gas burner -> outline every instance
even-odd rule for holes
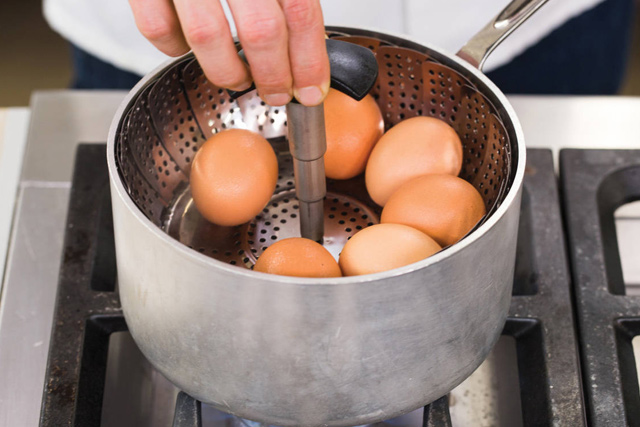
[[[623,277],[614,214],[617,208],[627,203],[640,199],[640,150],[562,150],[560,156],[560,171],[571,261],[574,280],[574,289],[580,337],[583,377],[588,423],[595,427],[636,425],[640,419],[640,398],[632,342],[633,338],[640,334],[640,301],[637,296],[627,295]],[[636,263],[640,259],[636,253]]]
[[[110,411],[117,399],[131,401],[131,394],[151,393],[134,381],[151,378],[160,385],[152,397],[158,406],[144,409],[149,413],[160,413],[157,408],[171,407],[171,417],[161,420],[151,418],[147,425],[200,426],[203,418],[211,425],[216,415],[219,422],[215,426],[260,425],[224,414],[198,402],[176,389],[146,362],[128,334],[118,295],[109,189],[104,146],[82,145],[78,148],[70,201],[60,278],[41,417],[41,426],[81,426],[140,425],[137,420],[122,420],[129,410]],[[453,421],[465,425],[518,425],[525,426],[552,425],[584,426],[577,348],[571,312],[568,268],[566,264],[562,225],[551,152],[547,150],[529,150],[520,223],[513,297],[508,319],[503,331],[503,339],[512,343],[517,364],[516,392],[520,397],[518,405],[507,408],[499,401],[475,406],[464,400],[472,395],[478,372],[451,393],[427,406],[412,419],[415,425],[434,427],[451,426]],[[133,364],[134,375],[117,375],[124,363]],[[497,384],[496,373],[482,367],[478,370]],[[514,418],[506,422],[505,409]],[[494,365],[502,369],[501,360],[494,360]]]

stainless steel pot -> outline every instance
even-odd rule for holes
[[[123,102],[113,122],[108,139],[108,158],[113,206],[119,291],[128,327],[143,353],[168,379],[195,398],[241,417],[278,425],[358,425],[391,418],[424,405],[451,391],[480,365],[500,335],[510,302],[525,152],[521,127],[505,96],[477,69],[496,44],[546,1],[514,1],[455,56],[401,37],[360,29],[329,28],[330,36],[367,46],[377,54],[380,71],[374,91],[388,127],[411,115],[431,115],[449,121],[461,136],[466,154],[461,176],[476,186],[483,196],[489,213],[470,235],[432,257],[406,267],[371,275],[333,279],[294,278],[263,274],[246,269],[270,242],[297,233],[291,161],[284,138],[287,123],[284,110],[267,107],[252,93],[232,102],[223,90],[209,84],[190,54],[163,66],[145,77]],[[252,223],[233,228],[215,227],[203,221],[192,206],[187,183],[191,157],[206,137],[226,127],[246,127],[269,137],[278,154],[282,174],[272,203]],[[335,252],[353,232],[376,221],[377,209],[367,197],[361,179],[328,183],[325,228],[330,238],[324,242]]]

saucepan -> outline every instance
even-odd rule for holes
[[[436,400],[456,387],[480,365],[498,339],[505,322],[511,298],[520,203],[525,163],[524,137],[514,111],[501,91],[479,70],[493,48],[546,1],[515,0],[455,55],[407,38],[364,29],[327,27],[328,37],[365,46],[375,53],[379,74],[371,92],[381,108],[387,129],[405,118],[420,115],[435,116],[453,125],[464,145],[464,159],[461,177],[477,187],[489,212],[478,226],[459,242],[422,261],[382,273],[332,279],[295,278],[254,272],[250,267],[270,243],[298,232],[297,204],[291,157],[286,140],[287,120],[285,109],[267,106],[252,92],[233,100],[226,91],[209,83],[191,53],[165,64],[146,76],[123,101],[110,128],[107,150],[113,208],[119,291],[125,318],[133,338],[149,361],[176,386],[199,400],[241,417],[281,426],[325,425],[338,426],[366,424],[401,415]],[[212,134],[233,126],[251,129],[268,138],[278,156],[280,174],[275,196],[259,217],[238,227],[218,227],[204,221],[193,206],[188,183],[191,161],[199,146]],[[356,230],[378,222],[379,209],[368,199],[361,178],[327,182],[326,212],[340,212],[326,219],[325,232],[346,240]],[[347,233],[344,221],[354,224]]]

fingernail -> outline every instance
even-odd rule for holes
[[[276,94],[270,94],[264,95],[264,98],[265,102],[271,106],[281,106],[287,104],[291,99],[291,95],[290,95],[286,93],[280,93]]]
[[[316,86],[310,86],[295,90],[296,97],[300,103],[306,106],[314,106],[320,104],[324,98],[324,94],[320,88]]]
[[[234,87],[228,88],[231,90],[236,92],[240,92],[246,90],[250,88],[253,82],[250,80],[248,81],[246,81]]]

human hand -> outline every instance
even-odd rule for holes
[[[215,85],[237,91],[248,89],[253,79],[262,99],[268,104],[274,106],[287,104],[293,96],[304,105],[311,106],[321,103],[329,90],[330,80],[330,69],[326,50],[323,19],[319,0],[228,0],[242,46],[250,68],[238,56],[223,8],[219,0],[173,0],[173,4],[168,0],[129,0],[138,28],[143,35],[160,50],[170,56],[179,56],[192,49],[208,79]]]

